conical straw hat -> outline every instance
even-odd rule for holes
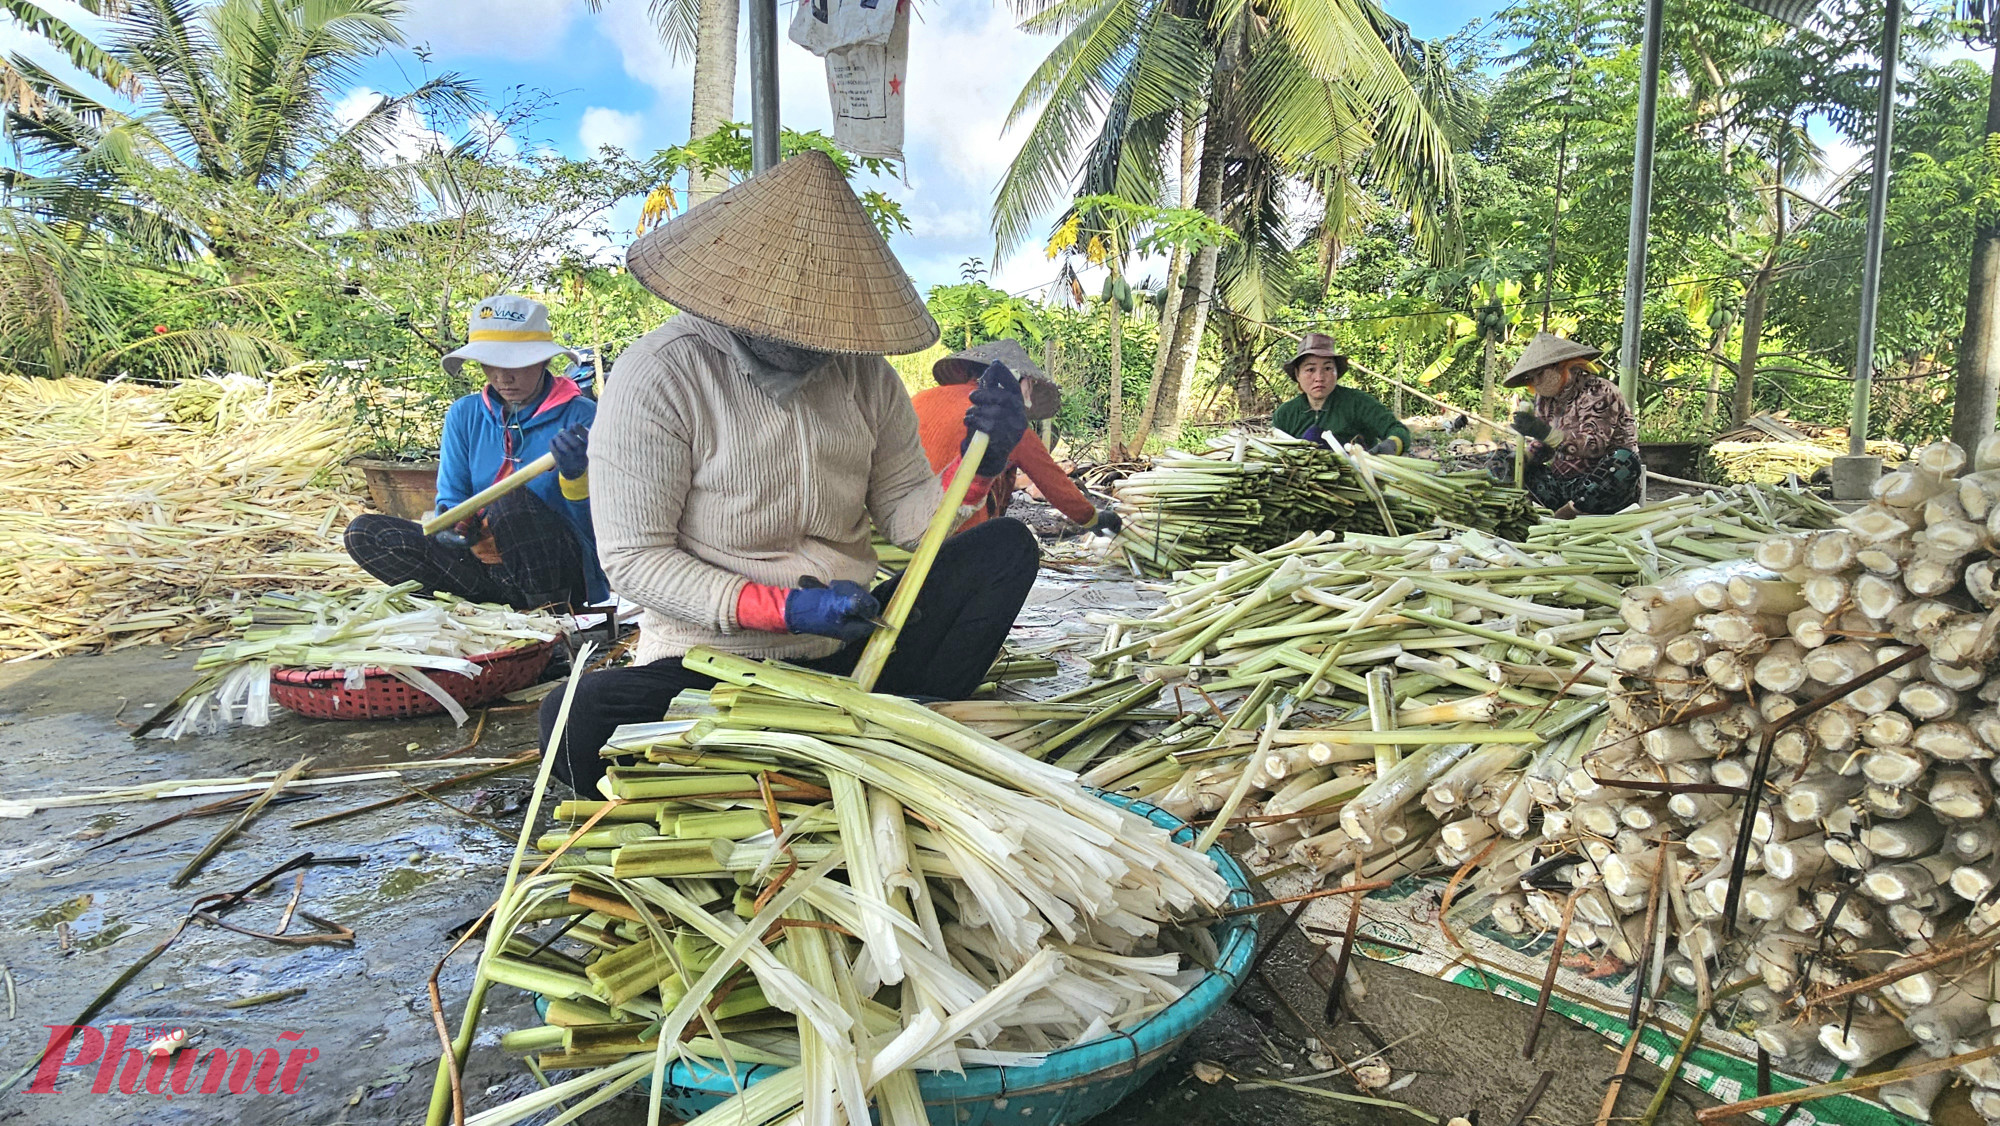
[[[1594,359],[1602,354],[1600,349],[1572,341],[1545,331],[1537,333],[1503,381],[1503,386],[1512,387],[1523,385],[1527,376],[1547,366],[1571,359]]]
[[[924,350],[939,338],[939,330],[909,279],[830,158],[809,150],[717,195],[635,242],[628,251],[627,268],[647,289],[683,310],[739,331],[826,352],[857,354],[901,354]]]

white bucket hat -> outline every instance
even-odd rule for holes
[[[577,360],[576,353],[554,342],[547,309],[542,303],[521,296],[504,294],[485,298],[469,314],[468,343],[443,357],[443,367],[453,375],[458,375],[465,360],[473,360],[485,365],[507,368],[529,367],[565,353]]]

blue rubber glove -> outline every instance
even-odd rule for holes
[[[989,437],[989,444],[976,470],[977,476],[991,478],[1005,471],[1011,453],[1027,428],[1027,416],[1019,379],[1003,363],[995,362],[986,369],[970,399],[971,406],[964,417],[968,435],[960,447],[962,454],[974,432],[985,432]]]
[[[1301,440],[1312,442],[1320,442],[1323,433],[1319,424],[1315,422],[1309,426],[1296,437]]]
[[[584,477],[588,470],[588,428],[579,423],[560,432],[550,439],[549,447],[555,458],[556,466],[561,477],[576,480]]]
[[[785,600],[784,614],[786,627],[790,632],[832,637],[848,643],[865,639],[876,629],[869,619],[880,616],[881,604],[866,588],[848,580],[835,580],[830,587],[805,587],[792,590]]]

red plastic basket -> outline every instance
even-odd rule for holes
[[[378,668],[367,669],[361,689],[346,689],[344,672],[331,669],[273,668],[271,675],[271,698],[291,711],[313,718],[343,720],[406,718],[444,712],[445,708],[431,696]],[[478,707],[534,683],[548,663],[555,644],[553,640],[517,648],[496,651],[467,658],[484,669],[476,678],[445,671],[428,671],[428,675],[451,697],[467,708]]]

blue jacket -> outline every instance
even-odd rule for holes
[[[488,388],[455,401],[448,410],[443,427],[436,511],[443,511],[549,451],[550,438],[573,424],[592,425],[597,405],[567,377],[552,377],[549,389],[527,417],[508,425],[503,401]],[[602,603],[608,599],[608,584],[598,561],[589,500],[570,501],[562,495],[558,472],[546,473],[524,486],[567,520],[583,549],[588,596],[592,603]]]

